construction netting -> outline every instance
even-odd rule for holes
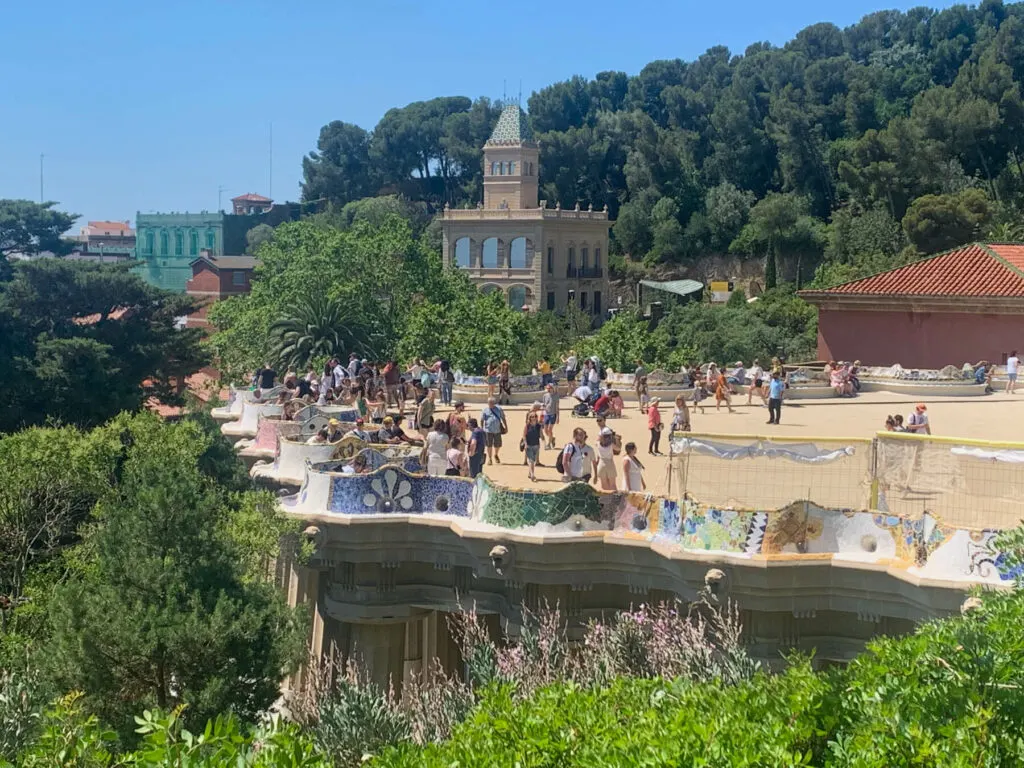
[[[779,509],[797,501],[810,501],[827,508],[886,511],[906,517],[918,517],[929,513],[954,526],[975,529],[1013,527],[1024,518],[1024,443],[1002,443],[886,432],[872,438],[789,438],[748,435],[678,434],[672,438],[671,495],[688,496],[706,505],[757,510]]]

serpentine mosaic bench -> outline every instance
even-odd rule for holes
[[[478,525],[517,536],[593,541],[597,537],[609,544],[646,543],[668,558],[691,553],[711,553],[730,558],[773,560],[813,559],[899,570],[923,579],[1006,585],[1019,575],[995,547],[996,530],[974,531],[950,527],[931,514],[910,518],[875,511],[824,508],[809,501],[798,501],[776,510],[722,509],[690,499],[675,500],[641,493],[598,491],[587,484],[573,483],[553,492],[506,489],[481,476],[474,480],[411,474],[397,466],[385,466],[365,476],[339,473],[337,463],[310,464],[298,494],[280,499],[283,510],[297,516],[403,517],[412,521],[421,516],[457,521],[461,531]]]

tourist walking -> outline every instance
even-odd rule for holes
[[[733,412],[731,405],[731,392],[727,377],[724,372],[718,372],[715,387],[716,411],[720,410],[720,405],[722,401],[726,402],[729,414]]]
[[[635,442],[630,442],[625,445],[625,456],[623,460],[624,490],[632,492],[641,492],[646,490],[646,483],[643,474],[644,466],[636,456],[637,448]]]
[[[563,449],[560,457],[562,469],[562,480],[567,483],[576,482],[589,482],[591,476],[589,471],[591,467],[587,463],[588,454],[586,450],[587,433],[581,428],[576,428],[573,432],[573,441],[567,443]]]
[[[499,380],[499,404],[511,404],[511,373],[509,360],[505,359],[500,363],[498,376]]]
[[[1008,394],[1014,394],[1016,385],[1020,361],[1017,355],[1017,350],[1013,350],[1008,358],[1006,363],[1007,377],[1007,382],[1005,392]]]
[[[453,388],[455,380],[454,372],[448,360],[442,359],[439,363],[439,369],[438,373],[440,394],[442,404],[451,406],[452,401]]]
[[[911,433],[918,434],[931,434],[929,420],[927,414],[927,407],[923,404],[918,404],[915,408],[914,412],[910,414],[906,421],[906,430]]]
[[[405,406],[405,399],[404,390],[401,384],[401,373],[396,360],[389,360],[385,366],[382,375],[384,380],[386,399],[388,406],[393,402],[397,404],[399,411],[399,415],[404,414]]]
[[[556,391],[553,383],[548,383],[545,388],[545,393],[542,399],[543,411],[543,421],[545,440],[546,444],[549,449],[555,449],[556,441],[553,431],[555,426],[559,420],[559,413],[560,397]]]
[[[785,384],[778,370],[773,370],[768,385],[768,399],[769,419],[767,423],[776,425],[780,424],[782,401],[785,388]]]
[[[655,397],[650,402],[647,414],[648,420],[648,427],[650,434],[649,453],[656,456],[661,455],[660,448],[660,442],[663,425],[660,409],[660,397]]]
[[[752,398],[755,392],[757,393],[762,400],[762,404],[766,405],[766,398],[763,390],[764,378],[764,370],[760,365],[758,359],[754,359],[751,370],[749,372],[749,377],[752,383],[748,389],[748,405],[752,405]]]
[[[430,430],[432,425],[434,425],[435,403],[435,395],[434,390],[428,390],[426,395],[418,407],[415,418],[417,430],[425,437]]]
[[[508,432],[507,421],[503,410],[498,406],[494,397],[489,397],[487,406],[482,410],[480,422],[486,434],[488,464],[500,463],[500,450],[502,446],[502,436]]]
[[[645,412],[648,404],[648,371],[641,360],[636,360],[637,366],[634,373],[634,390],[638,403],[638,407],[641,412]]]
[[[527,417],[522,437],[522,445],[528,467],[528,476],[531,481],[536,482],[535,470],[538,462],[543,425],[540,423],[539,411],[531,411]]]
[[[447,466],[447,453],[450,440],[446,430],[446,422],[440,418],[433,422],[433,427],[426,437],[424,450],[427,474],[431,476],[440,476],[444,474]]]
[[[579,363],[575,352],[570,349],[568,356],[561,359],[565,368],[567,382],[568,382],[570,390],[576,382],[579,370]]]
[[[551,367],[547,360],[544,359],[537,361],[536,366],[537,372],[541,377],[542,386],[546,386],[553,383],[553,379]]]
[[[475,479],[482,471],[485,457],[486,445],[486,433],[479,425],[478,421],[474,418],[468,419],[468,426],[471,431],[468,453],[469,476]]]
[[[615,447],[615,434],[609,427],[603,427],[600,432],[598,443],[596,447],[597,463],[595,471],[602,490],[609,491],[616,490],[617,473],[614,461]]]
[[[465,404],[461,401],[456,401],[453,406],[453,410],[448,414],[448,434],[453,437],[457,436],[465,438],[465,431],[471,426],[467,421],[465,410]]]
[[[687,432],[691,431],[690,414],[683,394],[678,394],[675,399],[675,407],[671,427],[671,433],[678,432]]]
[[[498,376],[499,370],[497,365],[492,361],[488,361],[486,368],[486,372],[488,391],[488,397],[492,399],[495,395],[495,391],[498,383]]]

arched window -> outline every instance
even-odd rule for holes
[[[216,235],[214,229],[209,229],[206,234],[206,248],[212,251],[215,250],[216,242]]]
[[[601,247],[596,247],[594,251],[594,269],[601,269]]]
[[[509,306],[516,310],[521,310],[526,304],[527,293],[525,287],[516,285],[509,288],[508,297]]]
[[[470,258],[471,240],[467,237],[463,237],[456,241],[455,246],[455,266],[462,268],[468,268],[470,265]]]
[[[527,241],[525,237],[519,237],[512,240],[510,244],[509,253],[510,260],[509,267],[516,269],[523,269],[527,268]]]
[[[498,175],[498,171],[499,163],[495,161],[492,161],[490,171],[490,175],[495,176],[493,175]]]
[[[498,239],[493,237],[484,240],[482,250],[482,266],[485,268],[498,268]]]
[[[160,254],[164,256],[168,255],[169,249],[169,239],[168,234],[165,230],[160,232]]]
[[[175,232],[175,256],[184,256],[184,233],[180,230]]]
[[[575,252],[575,248],[571,246],[568,249],[568,266],[570,270],[575,269],[576,265]]]
[[[194,230],[190,230],[190,255],[194,256],[198,255],[199,247],[199,243],[198,232]]]
[[[154,254],[154,235],[153,231],[147,231],[145,234],[145,247],[146,253],[150,254]]]
[[[511,175],[515,175],[515,162],[510,162],[509,165],[509,174]]]
[[[582,270],[587,270],[589,267],[589,248],[585,246],[581,248],[581,253],[580,266]]]

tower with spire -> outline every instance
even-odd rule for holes
[[[505,105],[491,135],[483,147],[483,201],[459,210],[446,206],[442,216],[442,244],[445,266],[464,270],[483,292],[500,291],[511,307],[524,310],[564,312],[569,305],[576,305],[599,325],[608,306],[607,245],[610,224],[606,208],[595,211],[589,201],[549,202],[539,199],[540,151],[526,114],[518,104]]]

